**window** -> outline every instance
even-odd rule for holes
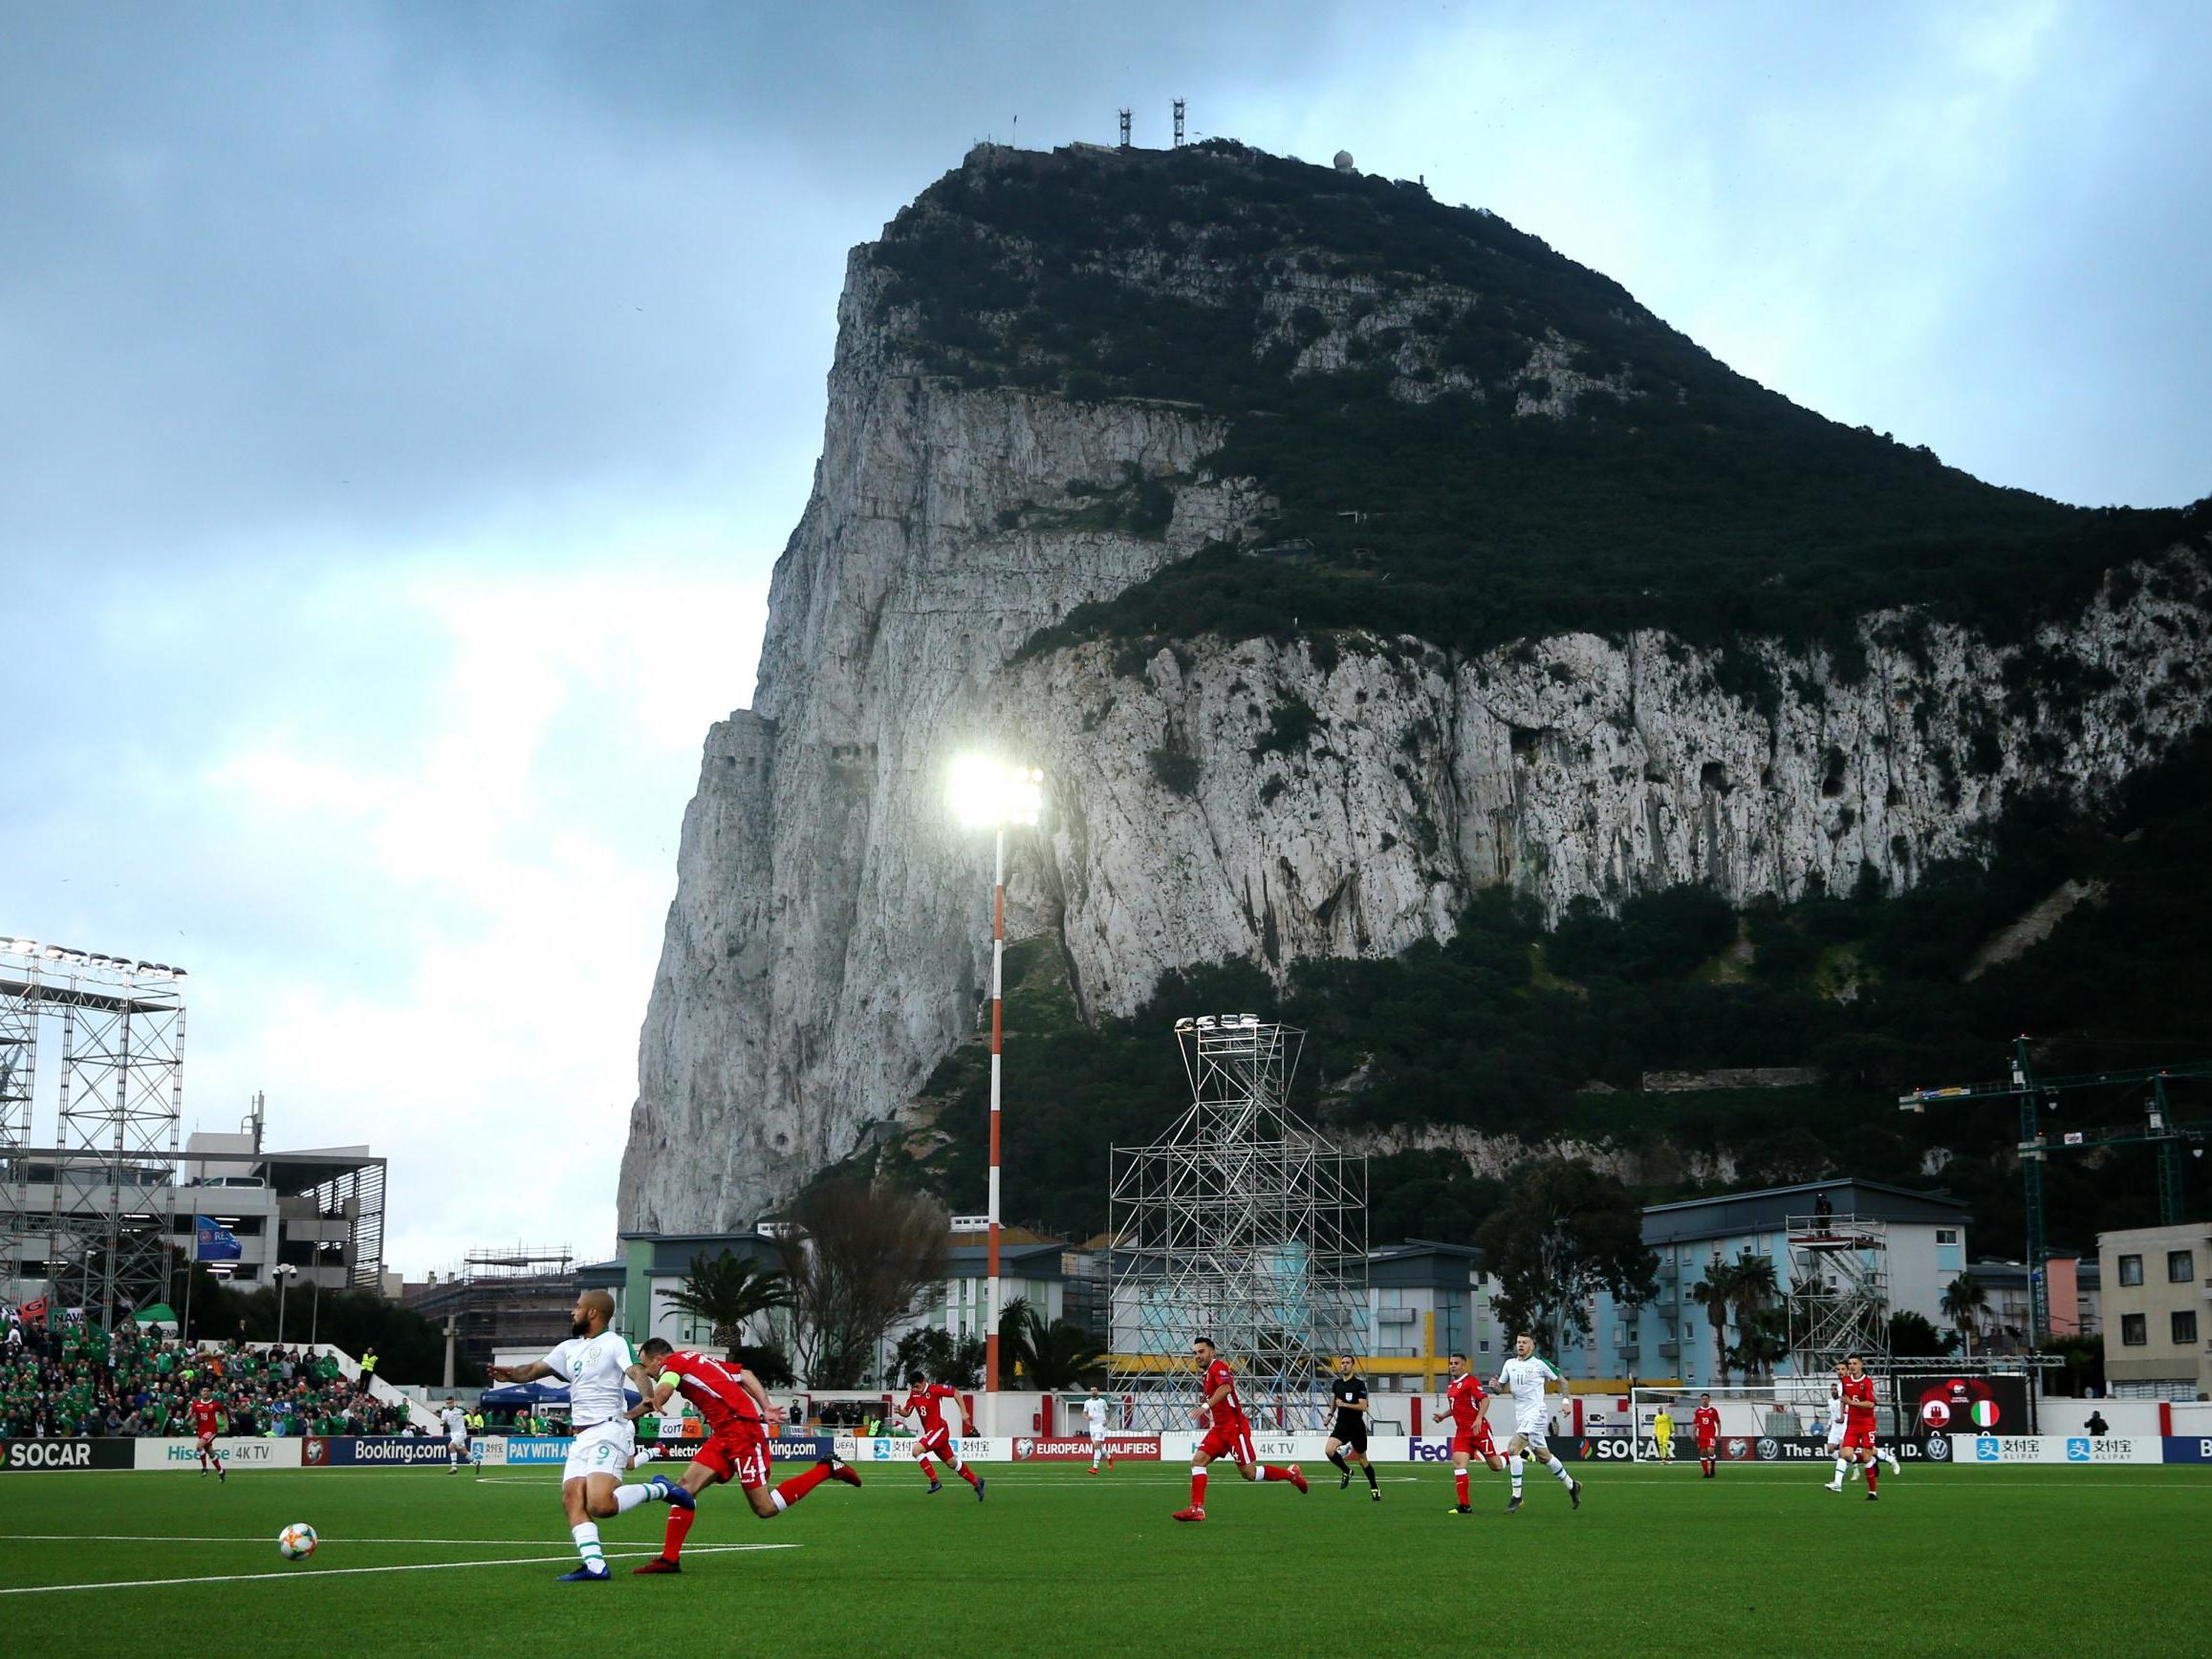
[[[2169,1282],[2190,1282],[2196,1278],[2193,1252],[2186,1250],[2169,1251],[2167,1258],[2167,1275]]]
[[[1955,1228],[1936,1228],[1935,1241],[1939,1245],[1956,1246],[1960,1241],[1959,1230]]]
[[[2176,1346],[2194,1347],[2198,1341],[2198,1320],[2194,1310],[2181,1310],[2171,1313],[2171,1339]]]
[[[2124,1346],[2138,1347],[2147,1345],[2146,1315],[2138,1312],[2122,1315],[2121,1325],[2121,1337]]]
[[[2142,1259],[2139,1255],[2122,1255],[2118,1260],[2118,1282],[2124,1286],[2138,1286],[2144,1283]]]

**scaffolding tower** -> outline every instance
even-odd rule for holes
[[[1785,1217],[1792,1274],[1788,1297],[1789,1354],[1795,1376],[1821,1379],[1852,1353],[1862,1355],[1867,1370],[1885,1374],[1891,1369],[1888,1309],[1886,1221],[1870,1217],[1819,1213]]]
[[[1278,1431],[1319,1427],[1333,1356],[1367,1350],[1366,1163],[1326,1142],[1286,1105],[1304,1033],[1241,1014],[1182,1019],[1174,1028],[1192,1090],[1191,1104],[1163,1137],[1148,1145],[1112,1149],[1112,1245],[1109,1263],[1110,1376],[1135,1429],[1188,1429],[1198,1401],[1191,1340],[1208,1334],[1238,1375],[1239,1393],[1257,1429]]]
[[[172,1261],[184,1016],[181,968],[12,939],[0,942],[0,1293],[25,1301],[39,1293],[105,1328],[166,1293]],[[33,1086],[40,1026],[57,1022],[60,1034],[54,1145],[35,1144]]]

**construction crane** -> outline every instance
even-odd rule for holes
[[[2033,1070],[2028,1035],[2015,1039],[2009,1081],[1918,1089],[1898,1098],[1900,1110],[1922,1113],[1930,1104],[2017,1097],[2021,1113],[2018,1151],[2023,1176],[2033,1341],[2042,1343],[2050,1333],[2046,1266],[2049,1256],[2044,1200],[2044,1165],[2050,1153],[2146,1143],[2156,1148],[2160,1225],[2174,1225],[2183,1221],[2180,1148],[2189,1142],[2193,1156],[2202,1157],[2208,1129],[2201,1123],[2175,1124],[2167,1098],[2167,1084],[2176,1080],[2212,1077],[2212,1060],[2159,1067],[2038,1078]],[[2151,1088],[2144,1127],[2065,1131],[2054,1138],[2043,1131],[2036,1114],[2048,1096],[2079,1089],[2145,1085]]]

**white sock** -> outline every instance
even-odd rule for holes
[[[647,1483],[629,1483],[618,1487],[615,1495],[616,1513],[623,1514],[657,1496]]]
[[[575,1542],[583,1567],[592,1573],[603,1573],[608,1570],[601,1546],[596,1524],[589,1520],[572,1527],[572,1535]]]
[[[1844,1458],[1838,1455],[1835,1466],[1835,1483],[1839,1485],[1845,1481],[1851,1464]]]
[[[1572,1484],[1572,1476],[1562,1462],[1554,1456],[1550,1459],[1549,1469],[1555,1478],[1564,1483]]]
[[[1516,1497],[1522,1496],[1523,1477],[1525,1466],[1524,1459],[1517,1454],[1508,1458],[1508,1469],[1510,1480],[1511,1495]]]
[[[772,1506],[777,1513],[783,1513],[788,1507],[788,1503],[780,1490],[771,1489],[770,1496]]]

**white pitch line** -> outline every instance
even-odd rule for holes
[[[571,1553],[548,1557],[513,1558],[490,1561],[316,1569],[292,1569],[268,1572],[27,1586],[0,1588],[0,1596],[142,1587],[163,1587],[212,1583],[275,1580],[312,1580],[334,1576],[465,1569],[498,1565],[572,1563],[576,1558]],[[727,1553],[794,1549],[802,1546],[788,1541],[742,1545],[693,1546],[686,1553]],[[608,1559],[625,1559],[649,1553],[644,1549],[607,1551]]]
[[[228,1533],[0,1533],[0,1544],[274,1544],[274,1538],[244,1538]],[[486,1549],[544,1544],[542,1538],[356,1538],[348,1533],[325,1535],[322,1544],[482,1544]],[[691,1548],[762,1548],[753,1544],[692,1544]],[[779,1548],[796,1548],[796,1544],[779,1544]]]

